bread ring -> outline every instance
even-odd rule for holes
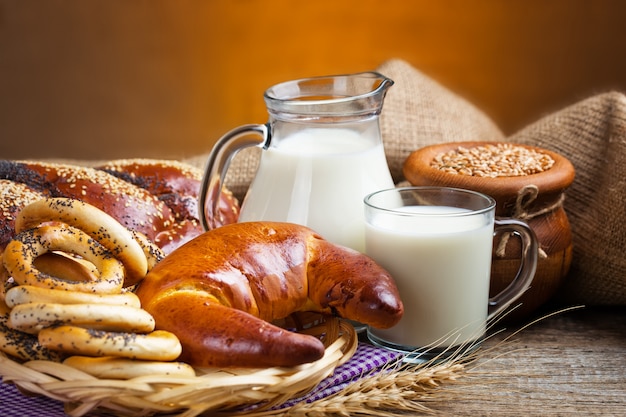
[[[61,353],[44,347],[39,343],[37,336],[14,330],[0,324],[0,350],[10,356],[23,360],[44,360],[61,361]]]
[[[136,231],[130,231],[133,237],[142,249],[147,260],[147,266],[148,272],[159,262],[165,257],[163,250],[149,239],[143,233]]]
[[[26,285],[20,285],[12,288],[6,293],[5,300],[8,307],[12,308],[21,304],[36,303],[75,304],[100,304],[112,306],[125,306],[129,307],[140,308],[140,300],[133,292],[126,292],[118,294],[99,294],[50,289]]]
[[[95,281],[99,279],[100,274],[96,267],[91,263],[83,259],[61,252],[48,252],[36,258],[33,263],[38,270],[46,274],[71,281]]]
[[[60,361],[61,357],[60,353],[41,346],[36,336],[11,329],[7,325],[10,310],[0,298],[0,350],[6,354],[21,360],[47,360]]]
[[[16,285],[13,278],[10,275],[4,266],[2,261],[3,257],[3,252],[0,252],[0,300],[4,300],[7,291],[11,288]]]
[[[17,233],[39,225],[43,222],[56,221],[61,221],[82,230],[109,250],[113,256],[121,261],[126,271],[125,286],[133,285],[143,278],[147,272],[148,267],[146,257],[140,245],[133,237],[131,232],[112,217],[96,207],[78,200],[66,198],[53,198],[37,201],[26,206],[21,210],[16,219],[15,228]]]
[[[18,234],[7,246],[3,256],[4,265],[17,284],[44,287],[51,289],[73,290],[82,292],[103,293],[120,293],[124,280],[124,271],[121,263],[117,260],[100,244],[78,229],[64,225],[54,224],[26,230]],[[35,258],[52,250],[58,250],[76,254],[86,259],[97,267],[100,272],[100,278],[96,281],[71,281],[49,275],[38,270],[34,265]]]
[[[70,325],[99,330],[126,332],[148,333],[154,330],[155,322],[150,314],[139,308],[124,306],[117,306],[113,308],[109,305],[103,304],[67,304],[45,303],[28,303],[26,304],[19,304],[12,308],[7,325],[12,329],[34,334],[48,327],[62,325]]]
[[[145,360],[168,361],[177,359],[182,350],[179,340],[174,334],[166,331],[159,330],[146,334],[108,332],[72,326],[61,326],[41,330],[38,335],[38,339],[42,346],[73,355],[96,356],[111,356]]]
[[[196,376],[195,370],[189,365],[183,362],[148,361],[114,357],[101,357],[71,356],[63,361],[64,364],[89,374],[100,379],[121,379],[126,380],[143,376],[156,375],[164,375],[170,377],[187,377],[191,378]]]

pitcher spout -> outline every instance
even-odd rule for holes
[[[394,82],[393,80],[377,72],[365,72],[367,73],[356,74],[372,78],[372,86],[374,87],[371,93],[371,99],[378,110],[378,115],[382,109],[384,100],[387,92],[390,87],[393,86]]]
[[[359,117],[378,116],[382,110],[384,100],[387,90],[395,83],[391,79],[377,72],[370,71],[352,74],[306,78],[298,80],[285,82],[274,86],[265,91],[264,97],[268,111],[273,118],[280,120],[309,119],[331,117]]]

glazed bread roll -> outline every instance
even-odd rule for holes
[[[97,168],[148,191],[166,205],[175,217],[175,221],[169,229],[160,232],[155,236],[154,241],[165,253],[169,253],[179,246],[203,232],[199,218],[198,202],[203,172],[193,166],[176,161],[170,161],[136,158],[138,159],[123,159],[110,161]],[[216,222],[218,226],[237,222],[239,213],[239,204],[231,191],[223,187],[220,196],[218,209],[220,214]]]
[[[121,160],[114,160],[97,167],[102,170],[147,190],[152,194],[156,196],[168,206],[179,220],[186,219],[195,220],[199,218],[198,202],[203,173],[201,170],[190,165],[176,161],[171,161],[144,159],[123,159]],[[220,195],[219,208],[223,222],[217,225],[231,224],[237,221],[239,210],[238,202],[230,190],[223,188]]]
[[[269,323],[299,311],[311,311],[332,314],[381,328],[391,327],[401,319],[403,308],[395,283],[387,272],[363,254],[328,242],[308,228],[294,224],[267,222],[248,222],[224,226],[205,233],[179,248],[154,267],[135,290],[144,308],[155,318],[156,328],[170,331],[180,339],[183,349],[179,359],[197,367],[247,367],[292,366],[320,359],[325,348],[317,338],[288,331]]]
[[[199,220],[197,204],[202,172],[194,167],[173,161],[142,159],[111,161],[96,168],[74,165],[32,161],[14,161],[0,160],[0,235],[0,251],[15,236],[14,221],[16,214],[25,206],[39,199],[54,197],[63,197],[77,199],[94,206],[107,213],[128,229],[141,233],[158,246],[167,254],[204,231]],[[220,211],[226,223],[237,221],[239,210],[238,202],[228,190],[223,190],[220,202]]]
[[[65,197],[77,199],[96,207],[113,217],[126,227],[141,232],[153,240],[158,232],[168,229],[174,221],[174,217],[170,209],[153,195],[146,190],[115,177],[105,172],[91,168],[71,165],[28,161],[15,162],[11,161],[3,161],[0,165],[0,177],[24,184],[48,197]]]
[[[15,221],[22,208],[29,204],[46,197],[43,194],[25,184],[5,179],[0,179],[0,252],[2,252],[8,243],[12,240],[15,235]]]
[[[97,168],[141,188],[146,190],[163,202],[170,208],[177,219],[198,219],[197,203],[202,173],[198,169],[176,161],[166,161],[146,159],[122,159],[110,161],[96,167]]]

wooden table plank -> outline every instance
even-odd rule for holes
[[[448,388],[450,401],[437,399],[429,403],[430,407],[443,413],[461,416],[567,416],[571,415],[604,416],[626,416],[626,308],[609,309],[585,309],[567,312],[544,320],[524,330],[513,338],[511,344],[502,345],[503,338],[511,335],[511,330],[502,333],[485,343],[477,367],[469,373],[465,382],[471,383]]]

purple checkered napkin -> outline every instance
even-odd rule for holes
[[[340,391],[350,383],[364,375],[378,370],[399,358],[398,354],[381,348],[374,347],[365,343],[359,343],[355,354],[344,364],[336,368],[335,372],[329,377],[325,379],[312,391],[301,398],[294,399],[278,407],[284,408],[303,401],[312,402],[326,397]],[[15,386],[8,384],[0,384],[0,416],[5,417],[65,417],[62,403],[43,396],[26,396],[19,392]]]
[[[62,403],[43,396],[26,396],[19,392],[14,385],[2,383],[0,386],[0,415],[3,417],[65,417],[64,408]]]
[[[364,343],[359,343],[356,351],[352,358],[342,365],[336,368],[334,374],[320,382],[313,390],[302,397],[293,399],[276,408],[285,408],[304,401],[310,403],[324,398],[340,391],[353,381],[357,380],[364,375],[370,374],[394,362],[399,358],[400,354]]]

